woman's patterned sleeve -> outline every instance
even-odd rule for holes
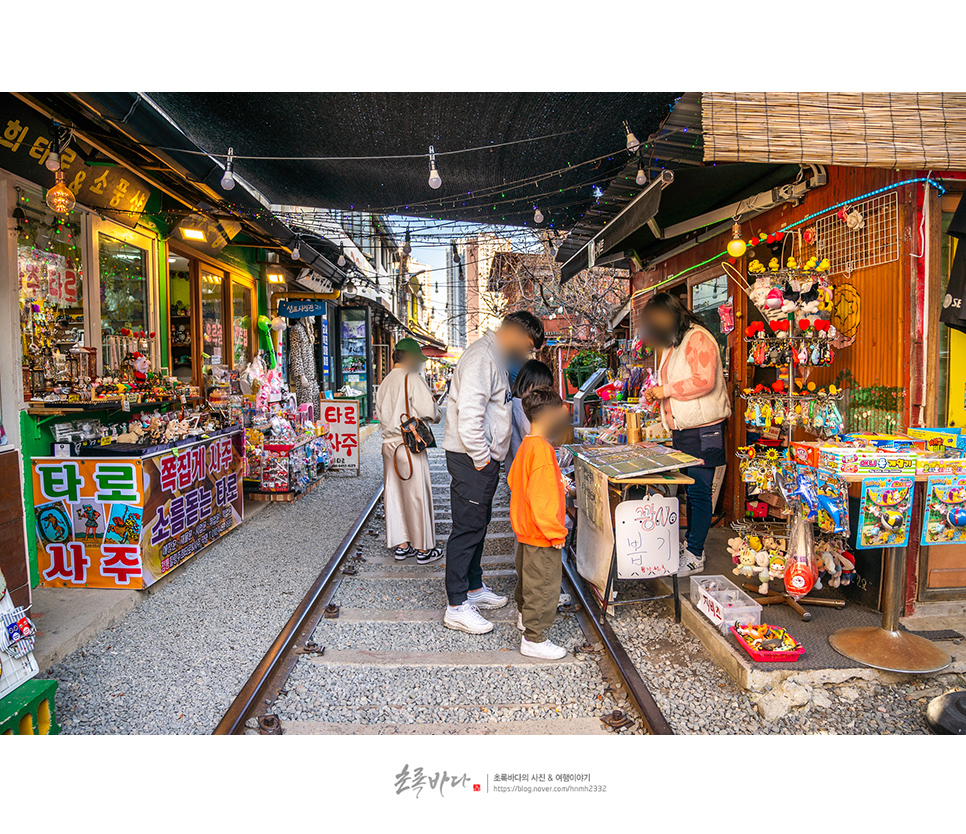
[[[692,400],[706,395],[714,389],[719,359],[719,349],[716,341],[706,331],[700,330],[688,340],[685,356],[691,374],[689,378],[672,383],[667,386],[666,395],[682,401]]]

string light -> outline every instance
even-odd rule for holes
[[[346,260],[344,252],[344,245],[340,242],[340,252],[339,256],[337,260],[337,265],[340,267],[344,267],[346,264]]]
[[[229,148],[225,170],[220,182],[221,186],[224,190],[229,191],[233,189],[235,185],[235,181],[233,173],[234,164],[233,160],[234,156],[233,148]]]
[[[628,152],[633,153],[637,152],[640,148],[641,144],[631,130],[628,122],[626,120],[622,123],[626,134],[626,147]]]
[[[638,186],[642,186],[646,185],[648,181],[646,172],[643,164],[643,160],[642,156],[639,156],[639,167],[635,179],[635,181]]]
[[[435,152],[433,145],[429,146],[430,166],[430,173],[428,183],[432,189],[437,189],[441,187],[442,181],[440,176],[436,167]]]
[[[291,258],[294,260],[299,260],[301,255],[300,250],[300,237],[296,236],[294,245],[291,251]]]
[[[535,206],[534,221],[538,225],[544,222],[544,216],[539,208]]]
[[[61,165],[59,153],[55,144],[53,149],[50,151],[45,162],[45,167],[50,171],[55,172],[59,170]]]
[[[354,298],[357,293],[357,289],[353,280],[350,277],[349,279],[342,288],[342,294],[348,299]]]

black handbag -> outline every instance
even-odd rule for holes
[[[402,480],[409,480],[413,474],[412,453],[418,454],[436,446],[435,436],[430,428],[422,419],[412,416],[409,411],[410,403],[408,389],[408,373],[404,379],[404,391],[406,410],[401,416],[400,426],[403,440],[410,466],[410,475],[404,479],[399,472],[394,454],[394,466],[397,476]]]

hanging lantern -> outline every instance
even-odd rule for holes
[[[74,207],[76,202],[73,194],[65,184],[63,171],[59,170],[55,173],[56,180],[55,185],[47,191],[46,202],[50,209],[59,214],[68,214]]]

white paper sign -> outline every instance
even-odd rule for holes
[[[680,545],[679,538],[679,503],[677,498],[668,498],[661,496],[650,496],[642,500],[626,501],[618,505],[615,511],[615,532],[617,555],[618,579],[641,579],[670,575],[677,571],[679,564]]]

